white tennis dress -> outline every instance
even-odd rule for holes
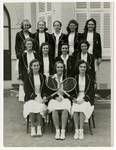
[[[38,74],[36,75],[34,75],[34,82],[35,88],[35,92],[37,96],[34,100],[30,100],[28,101],[24,104],[23,113],[24,118],[25,118],[31,113],[40,113],[44,118],[45,112],[46,114],[47,107],[43,102],[42,104],[42,100],[40,92],[40,78]]]
[[[72,116],[74,112],[83,112],[85,116],[86,117],[85,122],[87,122],[91,115],[94,109],[94,106],[91,106],[90,102],[89,101],[87,102],[85,101],[81,104],[73,103],[71,110],[71,112]],[[77,98],[77,101],[82,100],[85,94],[84,95],[85,87],[85,76],[83,77],[79,76],[79,94]]]
[[[59,96],[62,100],[60,102],[57,100],[56,99],[58,98],[52,99],[50,100],[48,104],[48,108],[49,112],[51,112],[55,110],[64,110],[64,109],[68,110],[69,114],[70,113],[71,107],[71,103],[69,99],[67,98],[62,97],[64,96],[59,95]],[[60,81],[58,81],[57,76],[55,73],[54,77],[56,80],[58,84],[59,87],[60,82],[62,82],[62,76]]]

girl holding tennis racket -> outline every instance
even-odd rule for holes
[[[86,72],[87,68],[87,64],[84,60],[80,60],[78,63],[78,68],[77,66],[78,73],[75,78],[76,78],[77,83],[76,90],[77,94],[75,95],[77,95],[75,99],[73,99],[73,103],[71,112],[72,112],[73,117],[74,121],[75,129],[74,139],[84,139],[84,135],[83,130],[84,122],[88,120],[90,117],[94,109],[94,82]]]
[[[52,117],[53,121],[56,131],[55,139],[59,139],[64,140],[65,138],[65,130],[67,123],[68,117],[68,113],[70,113],[71,105],[71,101],[69,99],[70,95],[66,92],[69,91],[71,91],[66,89],[69,87],[70,89],[70,84],[73,83],[75,84],[74,82],[72,83],[72,80],[63,80],[65,79],[64,72],[65,68],[64,67],[64,63],[61,61],[57,61],[55,64],[56,74],[48,78],[48,82],[47,85],[50,90],[54,92],[53,93],[52,95],[54,95],[52,99],[50,100],[48,104],[48,108],[49,112],[52,112]],[[59,117],[61,117],[61,122],[59,121],[60,119]],[[61,131],[60,128],[60,123],[61,125]],[[74,86],[73,88],[71,90],[73,90]],[[55,91],[55,95],[54,93]]]
[[[25,119],[28,115],[30,116],[31,124],[31,136],[42,136],[42,130],[41,130],[43,122],[42,123],[43,119],[42,118],[44,117],[47,109],[47,106],[45,104],[45,100],[46,98],[44,94],[46,93],[45,90],[45,76],[39,73],[40,65],[38,60],[36,59],[35,59],[30,62],[30,72],[26,77],[24,82],[25,100],[24,108],[23,113]]]

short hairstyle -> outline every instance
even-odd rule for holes
[[[79,44],[79,48],[81,52],[81,44],[85,43],[87,46],[87,51],[90,45],[88,41],[86,40],[81,40]]]
[[[48,28],[46,26],[46,21],[42,20],[39,20],[37,23],[37,31],[39,31],[39,30],[38,26],[40,22],[43,22],[45,26],[44,31],[44,32],[48,30]]]
[[[28,22],[29,24],[29,28],[31,28],[31,24],[29,20],[28,19],[24,19],[21,23],[21,29],[25,29],[23,27],[24,22]]]
[[[65,42],[61,44],[61,49],[62,51],[62,46],[65,45],[67,45],[68,47],[68,52],[69,54],[69,44]]]
[[[77,26],[75,30],[77,33],[78,31],[78,22],[75,20],[73,19],[69,21],[67,28],[66,28],[68,33],[70,33],[71,32],[69,26],[71,23],[75,24]]]
[[[40,51],[40,55],[42,55],[42,50],[43,46],[48,45],[48,50],[51,50],[50,49],[49,43],[45,42],[41,44]],[[48,52],[49,55],[49,51]]]
[[[84,63],[85,65],[86,63],[86,72],[88,68],[88,63],[83,60],[81,60],[77,61],[77,64],[75,66],[75,73],[78,74],[79,74],[79,66]]]
[[[66,70],[65,69],[65,65],[63,61],[61,60],[59,60],[55,62],[54,67],[54,71],[56,74],[56,70],[57,64],[62,64],[63,66],[63,74],[64,74]]]
[[[56,19],[53,23],[53,27],[57,21],[60,25],[61,28],[62,26],[62,25],[61,21],[57,20]]]
[[[87,32],[88,30],[88,22],[91,21],[93,22],[95,27],[94,28],[94,32],[96,32],[96,20],[94,18],[90,18],[90,19],[86,21],[84,29],[84,32]]]
[[[32,72],[32,68],[31,68],[33,64],[33,63],[38,62],[40,66],[40,63],[38,59],[34,59],[30,62],[29,66],[30,72]]]
[[[24,45],[26,45],[27,41],[31,41],[33,45],[34,43],[34,39],[29,37],[30,38],[25,39],[24,41]]]

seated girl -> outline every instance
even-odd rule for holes
[[[53,121],[56,131],[55,139],[60,139],[64,140],[65,138],[65,129],[67,124],[68,116],[70,112],[71,107],[71,103],[68,97],[69,96],[66,96],[60,89],[57,94],[55,94],[53,98],[48,102],[48,108],[49,112],[52,112],[52,117]],[[62,61],[57,61],[55,64],[56,74],[55,74],[52,76],[51,77],[53,82],[56,87],[59,87],[61,82],[65,79],[64,72],[65,70],[64,65]],[[61,131],[60,128],[60,124],[61,126]],[[61,122],[59,121],[60,119],[61,121]]]
[[[84,60],[80,60],[78,63],[78,65],[77,69],[78,73],[75,78],[76,78],[77,83],[76,90],[76,94],[74,99],[73,100],[72,109],[71,107],[71,112],[73,116],[74,121],[75,129],[74,139],[84,139],[84,135],[83,130],[85,120],[86,122],[89,119],[94,109],[94,82],[86,72],[87,68],[87,64]]]
[[[45,104],[46,97],[45,97],[44,93],[46,93],[45,90],[45,76],[44,76],[39,72],[40,66],[39,61],[36,59],[35,59],[30,62],[30,72],[26,77],[24,82],[25,100],[24,108],[23,113],[25,119],[28,115],[30,116],[31,124],[31,136],[42,136],[42,132],[41,127],[42,129],[42,123],[43,119],[41,118],[45,117],[46,109],[47,111],[47,106]]]

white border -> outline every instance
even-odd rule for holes
[[[20,0],[4,0],[0,1],[0,58],[1,62],[0,69],[1,70],[0,77],[0,150],[13,150],[18,149],[16,150],[28,149],[34,150],[39,149],[49,149],[49,147],[48,148],[36,147],[38,148],[28,147],[6,147],[8,148],[3,147],[3,7],[3,3],[10,2],[41,2],[39,1],[46,2],[77,2],[81,1],[85,2],[85,0],[73,0],[74,1],[68,0],[38,0]],[[112,91],[115,91],[112,94],[112,99],[114,99],[114,103],[112,103],[112,117],[114,114],[114,119],[115,117],[116,111],[116,99],[115,101],[116,95],[116,91],[115,93],[116,85],[116,80],[114,79],[116,74],[116,68],[115,66],[116,60],[115,61],[116,56],[116,46],[115,41],[116,37],[115,32],[116,34],[116,20],[115,22],[116,14],[115,6],[116,4],[114,0],[114,52],[112,52],[112,85]],[[92,150],[107,150],[116,149],[116,119],[115,119],[114,120],[114,145],[111,147],[86,147],[88,148],[78,147],[68,148],[70,150],[78,149],[81,150],[85,149]],[[95,0],[86,0],[88,2],[92,1],[93,2],[97,1],[104,2],[112,2],[113,0]],[[67,148],[68,147],[57,148],[59,147],[51,147],[50,149],[62,149],[66,150]],[[113,113],[113,109],[114,107],[114,111]],[[113,45],[113,42],[112,43]]]

